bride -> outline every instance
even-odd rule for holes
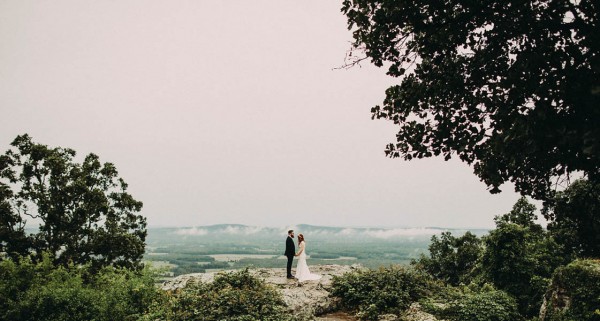
[[[298,261],[296,269],[296,278],[300,281],[314,280],[318,280],[322,277],[319,275],[311,273],[306,262],[306,245],[303,234],[298,235],[299,248],[299,252],[294,256],[298,256]]]

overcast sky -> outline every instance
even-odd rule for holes
[[[333,70],[343,63],[352,36],[340,11],[341,1],[306,0],[302,1],[199,1],[108,0],[104,1],[50,1],[0,0],[0,151],[4,152],[17,134],[29,133],[37,143],[74,148],[80,157],[91,152],[116,165],[134,197],[144,202],[143,212],[151,226],[193,226],[228,223],[270,226],[305,224],[338,226],[441,227],[493,227],[493,216],[509,211],[518,197],[508,185],[500,195],[491,195],[467,165],[456,160],[429,159],[409,162],[384,157],[384,146],[395,139],[396,130],[391,122],[370,119],[370,107],[383,101],[385,89],[399,80],[385,76],[385,71],[363,63],[363,68]]]

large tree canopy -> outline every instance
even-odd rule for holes
[[[136,213],[141,210],[142,204],[127,193],[127,184],[120,178],[114,165],[110,163],[101,164],[98,157],[93,154],[87,155],[81,164],[74,162],[75,150],[57,147],[53,148],[33,142],[28,135],[17,136],[12,145],[15,149],[9,149],[4,155],[0,155],[0,260],[3,254],[15,257],[33,254],[37,258],[44,252],[50,253],[56,263],[63,264],[73,263],[78,264],[90,263],[96,266],[111,265],[129,267],[138,267],[144,252],[146,232],[146,219]],[[39,226],[26,226],[27,220],[39,222]]]
[[[495,193],[500,191],[499,186],[510,180],[521,193],[543,199],[570,173],[582,173],[592,180],[598,180],[600,175],[600,50],[599,2],[589,0],[504,0],[500,1],[430,0],[397,1],[379,0],[344,0],[342,11],[348,18],[349,29],[353,31],[354,41],[348,66],[369,58],[376,66],[387,66],[389,75],[402,78],[400,84],[387,89],[383,104],[372,109],[373,117],[391,120],[399,126],[397,142],[387,145],[386,154],[391,157],[401,157],[407,160],[441,155],[447,159],[455,155],[474,167],[474,172]],[[356,51],[362,51],[366,56],[357,56]]]

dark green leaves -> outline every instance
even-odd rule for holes
[[[142,204],[127,193],[127,184],[120,178],[114,165],[110,163],[101,163],[98,156],[93,154],[87,155],[81,164],[74,162],[75,151],[59,147],[51,148],[45,145],[34,143],[28,135],[17,136],[12,145],[17,149],[10,150],[0,157],[0,250],[15,258],[32,254],[39,257],[43,251],[49,252],[56,263],[64,265],[71,263],[80,264],[90,263],[96,268],[109,265],[139,268],[144,249],[144,243],[146,235],[146,219],[137,213],[142,209]],[[42,221],[36,234],[26,235],[24,228],[27,220],[35,218]]]
[[[386,66],[390,76],[400,77],[401,83],[388,89],[383,104],[372,109],[373,118],[390,120],[399,126],[396,142],[386,147],[386,156],[410,159],[443,155],[446,160],[454,156],[474,166],[475,173],[495,192],[507,181],[513,182],[519,192],[542,199],[548,197],[553,189],[556,179],[575,172],[582,172],[592,179],[600,180],[600,95],[596,89],[600,87],[600,41],[597,30],[600,12],[596,2],[586,1],[575,3],[554,0],[536,1],[495,1],[482,3],[474,1],[351,1],[343,1],[342,12],[348,17],[348,28],[353,31],[355,49],[363,51],[376,66]]]
[[[565,249],[567,253],[576,257],[600,257],[600,184],[584,180],[578,180],[573,183],[565,190],[557,193],[554,197],[546,202],[543,211],[545,218],[549,220],[548,229],[550,232]]]

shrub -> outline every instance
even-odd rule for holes
[[[252,321],[257,320],[268,321],[291,320],[291,316],[286,311],[286,305],[277,291],[249,273],[248,268],[237,272],[220,273],[212,283],[197,283],[189,285],[179,292],[170,294],[166,301],[156,303],[148,314],[143,319],[148,321],[157,319],[175,321],[192,321],[196,320],[209,321],[223,320],[236,321]]]
[[[377,270],[361,270],[344,274],[333,279],[331,295],[340,298],[342,306],[346,309],[357,312],[357,316],[362,320],[376,320],[380,314],[399,314],[407,308],[412,303],[432,293],[435,288],[440,287],[427,274],[400,266],[392,266],[388,268],[381,268]]]
[[[143,314],[151,303],[162,294],[154,285],[154,279],[149,271],[138,272],[112,267],[106,267],[94,274],[90,274],[91,266],[54,266],[47,255],[40,263],[32,263],[29,259],[24,259],[17,263],[11,260],[0,261],[0,320],[78,321],[89,320],[101,321],[118,320],[135,320]]]
[[[512,321],[521,320],[522,318],[519,314],[516,301],[511,296],[504,292],[493,289],[484,289],[476,292],[467,291],[459,294],[453,299],[441,306],[432,304],[423,304],[426,310],[431,313],[440,318],[453,321]]]

